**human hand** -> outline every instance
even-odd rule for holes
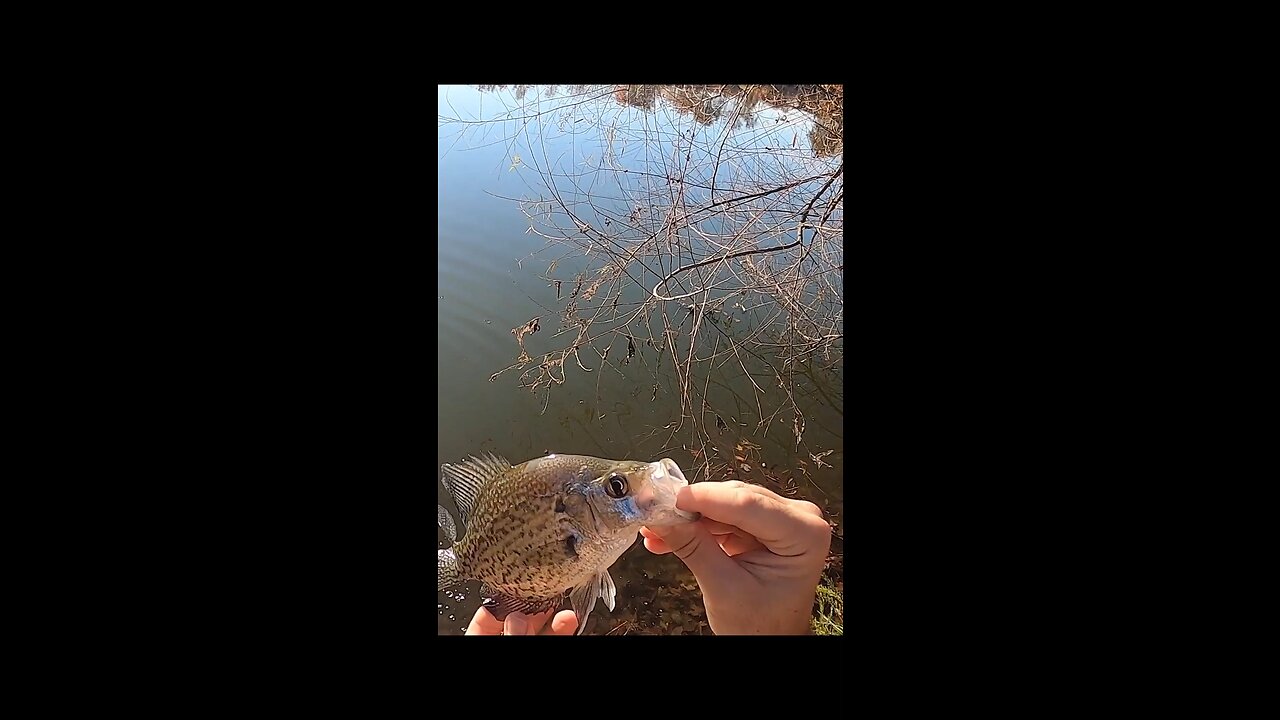
[[[760,486],[737,481],[696,483],[680,489],[676,503],[679,509],[703,514],[698,522],[683,525],[641,528],[646,548],[656,554],[673,552],[693,571],[703,595],[709,625],[716,634],[808,634],[816,589],[831,543],[830,527],[814,503],[784,498]]]
[[[487,608],[482,606],[478,609],[465,633],[467,635],[537,635],[550,618],[549,632],[540,634],[553,635],[573,635],[578,625],[577,615],[570,609],[556,613],[552,610],[530,616],[517,612],[509,613],[502,623]]]

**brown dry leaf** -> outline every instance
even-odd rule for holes
[[[534,318],[522,325],[511,329],[511,333],[515,335],[518,342],[522,343],[522,339],[525,334],[536,333],[540,328],[540,316]]]

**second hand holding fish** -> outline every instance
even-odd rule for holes
[[[691,569],[701,590],[710,627],[715,634],[808,634],[816,589],[831,542],[831,531],[819,507],[810,502],[785,498],[761,486],[731,481],[697,483],[680,489],[676,499],[678,509],[701,512],[702,519],[695,523],[660,527],[652,525],[640,529],[647,549],[656,554],[673,552]]]

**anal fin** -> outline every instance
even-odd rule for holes
[[[512,612],[518,612],[528,615],[538,614],[559,607],[562,597],[557,597],[539,600],[531,600],[515,597],[491,590],[488,586],[482,585],[481,592],[483,599],[482,606],[487,607],[497,620],[505,621],[506,616]]]

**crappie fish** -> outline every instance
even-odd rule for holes
[[[443,506],[438,506],[438,524],[454,542],[451,548],[438,550],[438,591],[468,580],[480,580],[487,605],[500,621],[511,611],[532,614],[558,608],[567,591],[582,632],[599,597],[612,612],[617,591],[608,569],[634,542],[642,525],[671,525],[695,521],[699,516],[675,508],[676,492],[688,483],[679,467],[669,458],[654,462],[604,459],[590,456],[553,454],[512,466],[505,459],[487,452],[455,464],[442,464],[443,483],[455,500],[466,530],[460,540],[452,517]]]

